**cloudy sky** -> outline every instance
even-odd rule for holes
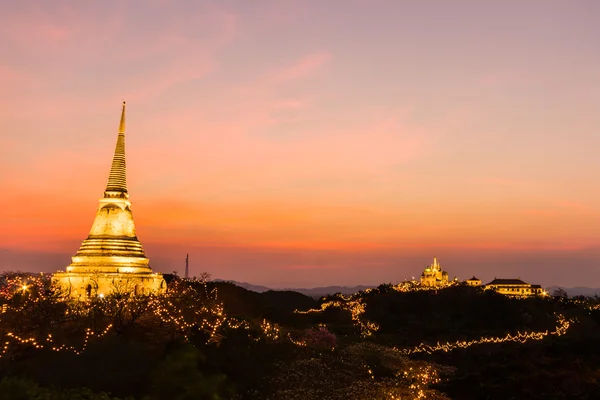
[[[192,275],[207,270],[213,277],[281,287],[390,283],[419,275],[435,254],[452,277],[518,277],[541,285],[600,286],[600,1],[434,1],[366,0],[84,1],[0,1],[0,270],[51,271],[64,268],[88,233],[109,172],[123,98],[127,101],[128,182],[138,234],[156,271],[183,273],[185,256],[189,252]]]

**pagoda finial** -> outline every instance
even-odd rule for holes
[[[119,192],[125,194],[127,193],[126,176],[125,142],[125,108],[126,104],[123,100],[121,118],[119,126],[117,141],[112,163],[107,185],[105,192]]]
[[[123,99],[122,106],[122,111],[120,123],[119,128],[119,134],[124,134],[125,132],[125,111],[126,103]]]

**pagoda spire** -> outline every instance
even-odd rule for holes
[[[112,163],[107,185],[105,192],[105,197],[108,192],[119,192],[123,194],[127,194],[126,175],[125,141],[125,108],[126,104],[123,100],[121,118],[118,132],[118,136]]]

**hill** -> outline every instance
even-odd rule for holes
[[[428,289],[416,283],[386,284],[347,295],[339,293],[318,298],[287,290],[268,290],[260,293],[226,282],[206,282],[170,277],[168,293],[161,296],[134,296],[122,293],[78,302],[65,301],[52,290],[48,277],[6,275],[0,282],[0,340],[4,343],[0,358],[0,392],[3,399],[43,398],[171,400],[197,398],[287,400],[419,398],[452,399],[596,399],[600,388],[600,300],[593,298],[511,298],[494,292],[456,284],[442,289]]]
[[[569,297],[582,296],[587,296],[591,297],[595,296],[600,295],[600,288],[580,287],[566,287],[552,286],[547,289],[548,293],[552,294],[556,290],[563,290],[567,293]]]
[[[311,288],[296,288],[274,289],[260,285],[256,285],[245,282],[239,282],[230,280],[214,279],[213,282],[227,282],[246,289],[260,293],[272,290],[279,291],[292,291],[304,294],[305,295],[317,298],[324,296],[340,293],[347,295],[362,291],[366,289],[372,288],[375,286],[368,286],[360,285],[352,287],[338,286],[331,286]]]

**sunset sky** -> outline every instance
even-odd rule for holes
[[[395,282],[418,275],[435,255],[451,277],[516,278],[543,285],[600,286],[600,2],[595,0],[435,1],[366,0],[239,1],[16,1],[0,0],[0,270],[52,271],[65,268],[88,233],[105,186],[114,149],[122,99],[127,101],[127,145],[128,183],[138,235],[155,271],[183,273],[186,253],[190,254],[191,273],[276,287],[304,287]]]

